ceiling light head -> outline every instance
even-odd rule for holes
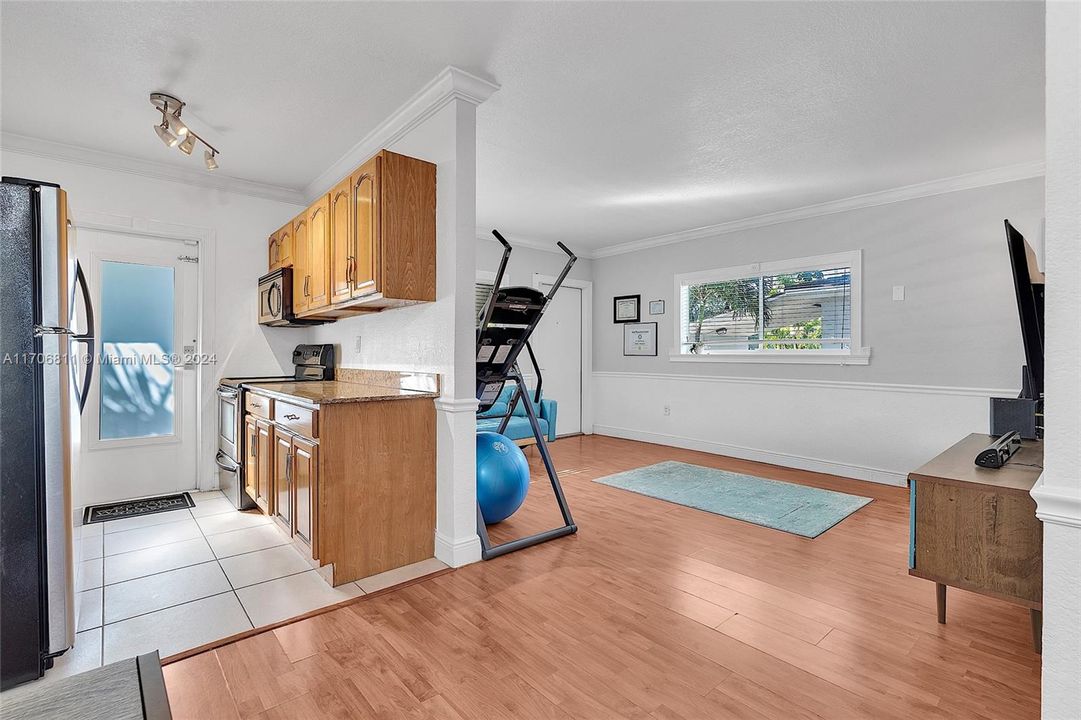
[[[174,147],[178,144],[179,139],[169,128],[166,122],[163,122],[153,126],[158,136],[167,147]]]
[[[204,156],[205,164],[207,169],[212,171],[218,169],[218,164],[215,158],[216,153],[209,150],[204,151]]]
[[[178,115],[169,115],[168,120],[169,126],[173,133],[182,138],[188,135],[190,132],[189,128],[183,122]]]
[[[185,135],[184,139],[177,146],[180,151],[187,155],[191,155],[195,144],[195,136],[189,133]]]

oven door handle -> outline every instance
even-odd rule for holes
[[[215,461],[219,468],[226,471],[235,473],[240,469],[240,465],[227,456],[223,451],[219,450],[216,456]]]

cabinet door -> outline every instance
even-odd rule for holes
[[[273,484],[274,492],[273,515],[288,531],[292,533],[292,437],[284,433],[274,432],[273,437],[274,456],[273,465]]]
[[[318,458],[318,446],[307,439],[295,436],[292,442],[293,468],[292,474],[294,493],[294,516],[293,533],[312,548],[312,556],[316,556],[313,534],[316,527]]]
[[[356,297],[378,292],[379,279],[380,225],[379,198],[379,173],[381,158],[377,155],[359,168],[350,179],[352,190],[352,207],[353,240],[355,252],[352,277],[352,296]]]
[[[244,461],[244,472],[245,490],[250,497],[257,498],[258,492],[259,456],[258,452],[257,423],[255,417],[249,414],[245,416],[245,431],[244,444],[245,448]]]
[[[329,254],[330,240],[329,194],[310,206],[308,214],[308,276],[309,280],[308,297],[308,309],[322,308],[329,304],[330,290]]]
[[[279,248],[279,267],[291,267],[293,264],[293,241],[292,224],[291,222],[279,230],[277,235]]]
[[[297,217],[293,223],[293,307],[294,312],[298,313],[308,309],[310,305],[309,285],[311,280],[308,275],[310,262],[309,257],[310,249],[308,239],[308,219],[306,213]]]
[[[258,506],[267,514],[271,514],[272,498],[272,478],[273,470],[271,461],[273,450],[273,426],[265,420],[256,420],[256,428],[257,456],[259,460],[258,467],[258,473],[255,490],[257,494],[251,494]]]
[[[280,265],[280,248],[279,233],[277,231],[268,238],[268,272],[277,269]]]
[[[350,179],[346,179],[331,191],[330,196],[330,302],[335,303],[350,299],[352,294],[353,280],[354,247],[351,224]]]

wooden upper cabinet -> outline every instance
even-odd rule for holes
[[[308,210],[308,253],[307,257],[308,267],[307,275],[308,281],[308,311],[326,307],[330,302],[330,204],[329,194],[316,201]]]
[[[360,297],[379,291],[379,269],[378,258],[380,246],[379,219],[379,172],[382,156],[377,155],[360,167],[350,178],[352,209],[352,229],[354,253],[352,263],[351,297]]]
[[[268,236],[268,272],[273,271],[280,267],[280,230]]]
[[[351,226],[351,190],[350,179],[346,178],[330,192],[330,243],[331,247],[330,280],[330,299],[333,304],[352,298],[352,269],[355,256],[354,247],[354,238]]]
[[[378,291],[383,297],[395,301],[414,302],[435,301],[436,209],[436,168],[434,164],[383,150],[378,157],[379,161],[376,191],[378,218],[376,229],[379,240],[376,258]]]
[[[310,251],[308,225],[308,215],[306,211],[295,218],[292,225],[293,253],[293,308],[295,313],[300,313],[308,309],[310,305],[309,297],[309,257]]]
[[[280,229],[277,234],[279,249],[279,267],[292,267],[293,263],[293,242],[292,221]]]

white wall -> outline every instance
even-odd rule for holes
[[[1047,147],[1046,194],[1046,260],[1045,469],[1041,483],[1033,492],[1044,527],[1044,547],[1042,716],[1048,720],[1070,720],[1081,717],[1081,323],[1077,322],[1081,301],[1081,3],[1049,2],[1046,8],[1046,139]]]
[[[256,280],[266,269],[266,237],[303,208],[295,205],[26,154],[5,150],[0,157],[3,174],[57,183],[67,190],[72,217],[77,224],[81,215],[106,214],[121,220],[134,218],[161,223],[210,229],[209,247],[202,247],[203,271],[207,273],[207,313],[202,352],[216,354],[218,363],[204,368],[200,408],[204,431],[200,450],[200,487],[212,487],[217,481],[214,463],[217,379],[226,375],[279,374],[289,365],[292,346],[303,341],[304,332],[265,328],[257,324]]]
[[[475,276],[475,105],[463,100],[453,100],[391,145],[388,149],[437,164],[437,297],[435,302],[344,319],[310,329],[310,342],[336,344],[341,366],[439,373],[442,395],[437,404],[437,510],[436,557],[455,567],[480,559],[480,544],[476,534],[475,465],[475,385],[472,288]]]
[[[515,243],[514,238],[505,235],[513,248],[504,281],[504,286],[532,286],[533,273],[552,276],[558,276],[566,261],[566,255],[553,244],[550,252]],[[481,236],[477,242],[476,261],[477,271],[496,272],[504,248],[493,238]],[[593,263],[591,259],[579,257],[569,275],[570,278],[588,281],[592,280]],[[565,242],[572,251],[578,251],[572,240]]]
[[[1023,355],[1002,220],[1008,218],[1038,246],[1042,237],[1043,182],[1035,178],[838,213],[594,259],[594,432],[685,446],[872,480],[901,483],[906,473],[968,433],[987,430],[988,396],[1017,392]],[[873,349],[869,366],[670,362],[678,307],[674,297],[673,275],[685,272],[851,250],[863,249],[863,344]],[[658,320],[658,358],[622,356],[622,327],[612,322],[612,297],[641,293],[644,321]],[[653,298],[666,300],[666,315],[648,316],[645,309]],[[892,301],[894,285],[906,286],[906,301]]]

